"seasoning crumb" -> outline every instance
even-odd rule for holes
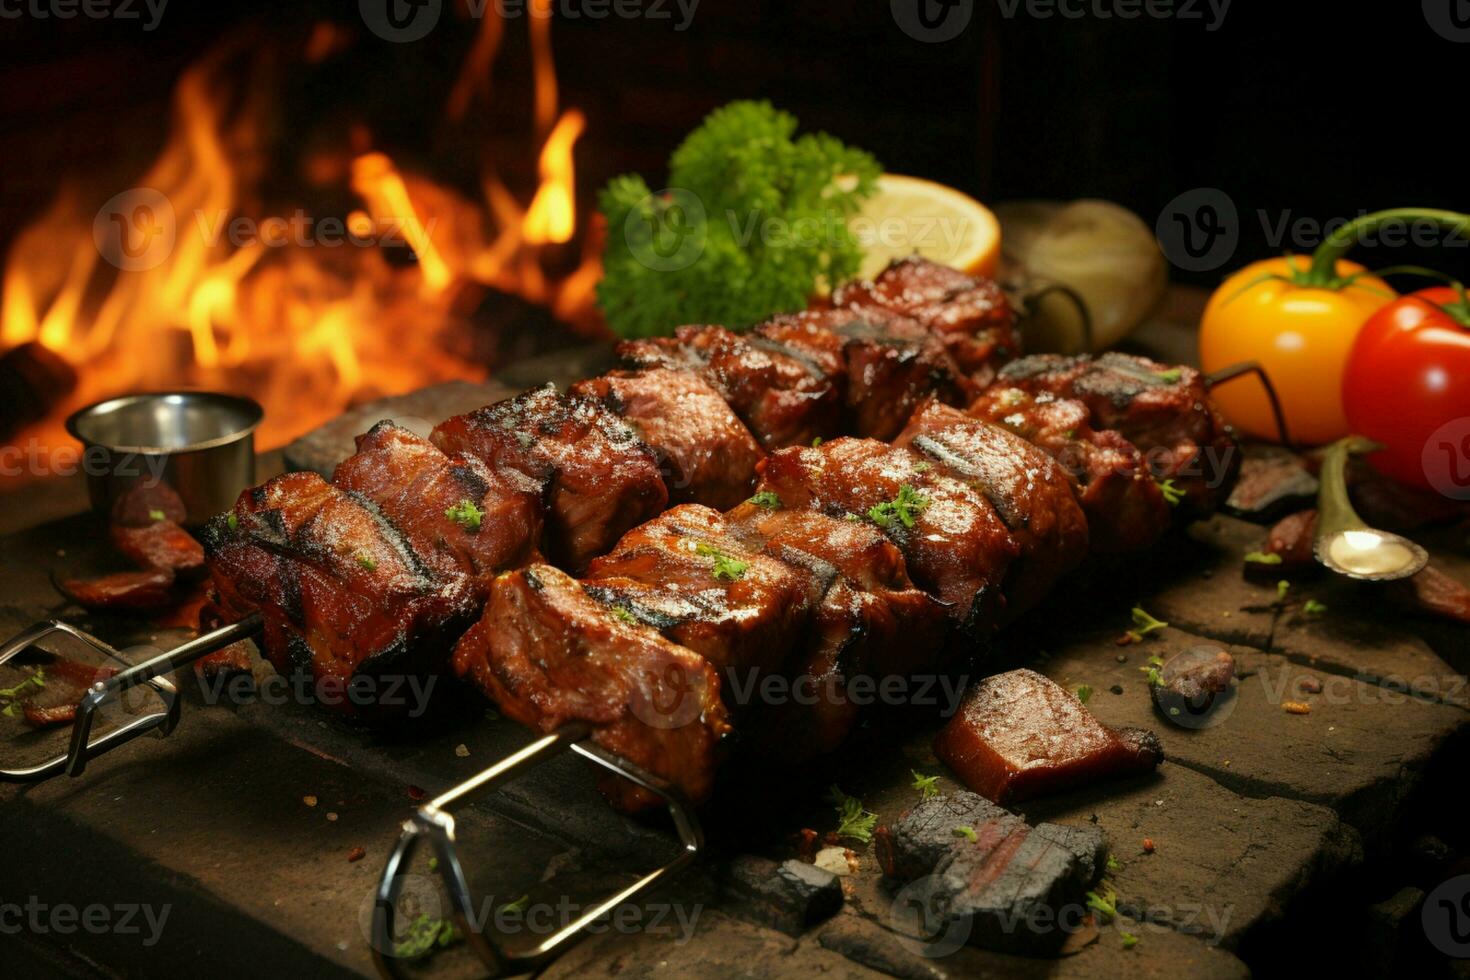
[[[1115,684],[1110,687],[1110,692],[1115,695],[1121,695],[1125,692],[1123,688],[1120,684]]]
[[[1222,618],[1230,618],[1232,614],[1230,610],[1222,611]]]
[[[454,751],[456,756],[461,758],[465,758],[469,756],[470,752],[468,748],[465,744],[461,743],[456,746]]]
[[[1311,706],[1305,702],[1295,701],[1287,701],[1282,703],[1282,706],[1285,711],[1292,714],[1303,715],[1311,713]]]
[[[351,849],[347,855],[347,861],[350,863],[358,861],[365,857],[366,852],[363,847],[359,846]]]
[[[306,795],[302,797],[303,803],[308,807],[315,807],[318,802],[318,798],[314,795]]]
[[[1127,655],[1123,653],[1118,653],[1115,658],[1118,663],[1127,663]]]
[[[1148,837],[1145,837],[1142,842],[1142,846],[1145,853],[1151,854],[1155,852],[1155,845],[1152,839]]]
[[[425,790],[415,785],[408,785],[406,789],[409,799],[416,802],[425,798],[427,794]]]
[[[333,822],[337,821],[339,815],[335,812],[330,811],[326,813],[326,818],[329,822]]]
[[[66,557],[67,553],[65,549],[58,549],[56,553],[57,557],[61,557],[62,558]]]
[[[1301,692],[1309,694],[1315,694],[1319,693],[1324,689],[1321,681],[1313,677],[1305,677],[1300,680],[1298,687]]]

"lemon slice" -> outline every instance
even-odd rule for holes
[[[924,179],[886,173],[879,178],[875,192],[848,225],[867,252],[860,273],[865,279],[880,273],[892,260],[916,254],[975,275],[994,276],[1000,253],[1000,227],[995,215],[981,203],[955,189]]]

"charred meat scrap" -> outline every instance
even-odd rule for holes
[[[808,311],[775,317],[754,329],[753,334],[817,365],[826,374],[839,379],[844,392],[845,420],[843,431],[857,436],[887,440],[897,435],[917,406],[934,397],[948,404],[963,404],[980,389],[962,372],[940,340],[915,320],[878,308],[857,311],[841,309]]]
[[[695,803],[711,794],[721,741],[730,730],[715,667],[696,653],[664,638],[657,630],[617,613],[617,608],[590,597],[580,583],[550,566],[536,565],[497,578],[482,619],[460,640],[454,655],[455,671],[475,683],[512,719],[545,734],[573,722],[589,724],[596,743],[675,785]],[[656,796],[614,777],[601,786],[615,807],[630,812],[658,803]]]
[[[1088,408],[1093,428],[1118,431],[1144,454],[1152,473],[1185,517],[1211,513],[1230,492],[1241,463],[1241,453],[1218,410],[1211,403],[1201,374],[1190,367],[1166,365],[1138,356],[1112,352],[1096,356],[1031,355],[1007,365],[999,374],[1000,383],[1036,393],[1045,392],[1083,402]]]
[[[1079,565],[1088,553],[1088,523],[1076,499],[1075,485],[1051,458],[1029,442],[1001,427],[968,416],[959,410],[931,402],[918,412],[893,446],[912,450],[942,473],[964,482],[984,496],[1004,523],[1019,547],[1019,557],[1008,571],[1003,588],[1006,604],[1006,621],[1037,605],[1062,577]]]
[[[616,371],[572,385],[571,394],[596,399],[625,420],[657,455],[671,503],[697,503],[721,509],[732,508],[750,495],[756,464],[764,455],[758,443],[716,390],[694,372],[654,368],[641,371]]]
[[[259,610],[264,620],[262,651],[283,675],[301,671],[319,683],[342,689],[355,677],[407,676],[434,673],[446,665],[449,649],[479,613],[482,591],[469,576],[438,577],[416,553],[410,541],[365,499],[328,484],[313,473],[290,473],[242,494],[232,511],[211,521],[203,535],[220,617],[233,622]],[[373,708],[356,696],[336,701],[345,710]]]
[[[1139,449],[1114,430],[1095,430],[1090,423],[1090,414],[1084,403],[1045,392],[1038,394],[999,384],[988,389],[968,407],[969,414],[1007,428],[1052,457],[1078,483],[1080,504],[1088,520],[1091,552],[1097,555],[1133,554],[1146,550],[1165,534],[1173,522],[1172,510]]]
[[[514,470],[548,488],[544,551],[554,563],[577,572],[594,556],[605,552],[624,532],[663,510],[668,498],[655,455],[624,422],[596,400],[562,395],[549,385],[441,423],[430,438],[445,453],[476,456],[492,470]]]
[[[1046,823],[1031,827],[1020,817],[974,794],[964,792],[925,799],[890,826],[879,827],[875,833],[876,852],[888,882],[925,909],[930,929],[951,921],[968,925],[968,943],[1001,952],[1032,954],[1052,952],[1083,925],[1087,913],[1086,892],[1101,876],[1107,852],[1106,836],[1095,826],[1075,827]]]
[[[962,371],[979,386],[989,385],[998,369],[1021,351],[1014,312],[999,286],[989,279],[974,277],[938,263],[915,257],[895,261],[871,282],[853,282],[838,288],[832,299],[833,306],[861,311],[878,308],[917,320],[942,341]]]
[[[92,685],[116,675],[117,668],[80,662],[64,657],[56,656],[26,672],[6,671],[7,679],[18,676],[22,680],[0,691],[0,713],[8,717],[20,716],[32,728],[42,728],[62,724],[69,724],[75,720],[77,707]]]
[[[1032,670],[1020,669],[990,677],[971,689],[958,712],[935,739],[935,752],[970,789],[1000,804],[1060,791],[1108,777],[1152,772],[1162,760],[1162,750],[1155,734],[1137,728],[1115,731],[1100,723],[1072,693]]]
[[[541,533],[542,484],[511,468],[492,469],[476,457],[460,453],[448,455],[426,439],[390,422],[382,422],[357,439],[357,453],[338,465],[333,478],[333,485],[371,501],[382,515],[402,535],[425,566],[441,577],[467,576],[487,579],[496,573],[537,559],[536,546]]]
[[[684,326],[677,329],[674,337],[626,341],[617,346],[617,354],[628,367],[694,371],[719,393],[766,450],[809,443],[814,439],[830,437],[840,430],[842,395],[840,380],[818,361],[800,357],[778,344],[759,337],[737,335],[719,326]]]

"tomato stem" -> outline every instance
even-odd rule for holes
[[[1298,275],[1298,283],[1303,286],[1321,288],[1341,288],[1342,284],[1336,273],[1337,264],[1362,236],[1394,222],[1429,222],[1453,233],[1470,235],[1470,215],[1439,209],[1409,208],[1394,208],[1370,213],[1349,221],[1329,234],[1313,254],[1310,268]]]

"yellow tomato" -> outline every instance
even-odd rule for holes
[[[1281,401],[1293,441],[1310,444],[1327,443],[1348,434],[1349,429],[1341,398],[1343,371],[1359,330],[1371,314],[1397,296],[1393,289],[1380,278],[1364,275],[1339,288],[1301,286],[1291,280],[1309,265],[1309,257],[1293,256],[1259,261],[1230,276],[1208,301],[1199,329],[1200,362],[1207,373],[1244,361],[1258,361],[1272,381]],[[1278,432],[1268,399],[1261,385],[1247,376],[1216,388],[1212,396],[1231,423],[1249,435],[1276,441]],[[1334,270],[1339,278],[1364,272],[1363,266],[1339,259]]]

